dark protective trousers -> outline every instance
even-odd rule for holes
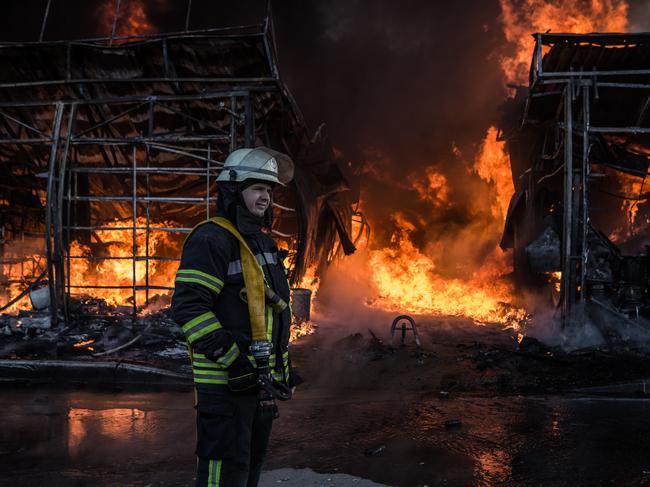
[[[213,392],[197,388],[197,440],[196,453],[198,458],[196,487],[257,487],[269,440],[273,418],[259,404],[257,395],[236,395],[225,388],[214,388]]]

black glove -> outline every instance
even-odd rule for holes
[[[237,358],[228,368],[228,386],[231,391],[241,393],[253,393],[257,392],[257,370],[250,361],[246,354],[242,353]]]
[[[231,332],[224,329],[220,329],[212,332],[203,337],[193,344],[193,351],[204,354],[209,359],[215,361],[222,355],[226,353],[231,348],[235,341]]]

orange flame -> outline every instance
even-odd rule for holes
[[[432,258],[420,251],[411,241],[410,234],[415,227],[398,213],[391,215],[398,228],[393,238],[393,246],[370,252],[370,264],[373,282],[379,292],[371,305],[393,311],[406,311],[419,314],[437,314],[466,316],[482,322],[508,323],[516,326],[514,322],[518,319],[522,319],[526,314],[510,305],[512,289],[509,285],[495,278],[500,274],[503,263],[498,261],[498,256],[489,264],[485,264],[481,269],[466,279],[449,279],[437,274],[435,264]]]
[[[445,206],[449,201],[449,192],[447,186],[447,178],[442,174],[438,172],[432,167],[428,167],[426,170],[426,180],[422,182],[421,177],[411,176],[410,180],[414,188],[417,192],[420,200],[428,202],[437,207]]]
[[[628,174],[623,172],[617,171],[615,176],[619,186],[620,195],[628,198],[623,200],[620,207],[626,218],[626,222],[614,230],[609,236],[610,240],[617,242],[623,241],[632,236],[645,230],[648,225],[648,221],[637,222],[637,217],[639,206],[648,202],[647,198],[640,197],[644,191],[645,178]]]
[[[484,180],[494,185],[494,202],[492,205],[492,213],[495,218],[500,221],[504,220],[506,216],[511,197],[514,192],[514,188],[510,163],[510,159],[505,149],[505,142],[497,140],[498,130],[494,127],[490,127],[481,145],[480,151],[474,164],[474,171]]]
[[[527,82],[534,42],[531,34],[550,31],[558,33],[625,32],[628,27],[628,3],[620,0],[500,0],[502,12],[501,21],[506,39],[512,47],[512,54],[500,57],[500,64],[508,82],[522,84],[527,84]]]
[[[90,288],[84,293],[103,299],[110,305],[123,305],[131,303],[134,295],[131,287],[134,281],[133,250],[133,230],[97,230],[96,234],[101,238],[107,240],[100,245],[105,249],[100,252],[93,252],[90,247],[77,241],[72,242],[70,250],[71,256],[90,256],[98,254],[125,258],[106,260],[72,259],[70,269],[71,286],[81,285],[90,286],[104,286],[108,285],[127,286],[123,289]],[[136,230],[136,255],[141,257],[147,254],[150,256],[177,255],[180,249],[179,242],[169,232],[155,231],[155,227],[173,227],[172,223],[163,221],[152,227],[147,243],[147,232],[143,230]],[[149,286],[169,286],[173,281],[179,262],[151,260],[148,264]],[[147,272],[147,262],[143,260],[135,260],[135,284],[141,286],[146,284]],[[117,221],[103,225],[107,227],[125,227],[125,223]],[[138,217],[137,227],[144,227],[147,223],[145,217]],[[143,291],[138,291],[136,297],[140,305],[144,301]]]

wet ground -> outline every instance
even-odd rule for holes
[[[332,474],[348,473],[392,486],[455,485],[546,485],[557,486],[594,485],[650,485],[650,400],[565,397],[503,397],[495,398],[464,396],[447,399],[428,399],[421,397],[386,397],[370,401],[352,397],[344,399],[307,394],[282,407],[282,417],[276,425],[266,470],[284,467],[305,468]],[[3,391],[0,403],[3,418],[0,433],[0,485],[97,486],[190,486],[194,465],[192,393],[105,394],[89,392],[25,391]],[[445,427],[446,420],[460,420],[461,424]],[[278,485],[284,476],[265,485]]]
[[[640,397],[591,397],[574,393],[548,394],[548,384],[574,385],[565,378],[576,370],[571,362],[540,369],[548,360],[545,353],[523,357],[508,351],[512,333],[438,323],[421,325],[426,356],[420,364],[411,344],[391,354],[369,334],[366,325],[342,329],[323,323],[316,334],[301,340],[294,348],[293,360],[307,380],[292,401],[281,404],[281,417],[275,424],[262,486],[360,485],[360,478],[391,486],[545,486],[650,485],[650,400]],[[16,389],[0,388],[0,486],[192,486],[194,428],[193,393],[183,392],[105,392],[37,387]],[[603,383],[604,376],[596,366],[585,378],[585,384]],[[317,478],[303,468],[327,475]],[[526,396],[513,392],[526,386]],[[596,356],[593,364],[603,364],[603,357]],[[494,355],[489,347],[498,347],[501,355]],[[384,323],[387,317],[373,317],[374,321]],[[381,338],[383,328],[379,327],[373,333]],[[489,343],[488,350],[474,342]]]

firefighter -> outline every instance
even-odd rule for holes
[[[229,155],[218,178],[217,217],[198,224],[185,240],[172,303],[173,318],[181,326],[189,346],[196,392],[197,442],[195,451],[198,458],[196,486],[247,487],[257,486],[274,418],[278,416],[275,398],[289,399],[292,386],[288,350],[291,315],[288,305],[290,289],[278,246],[267,233],[271,222],[272,189],[277,185],[288,182],[293,172],[293,166],[288,156],[263,147],[252,149],[238,149]]]

